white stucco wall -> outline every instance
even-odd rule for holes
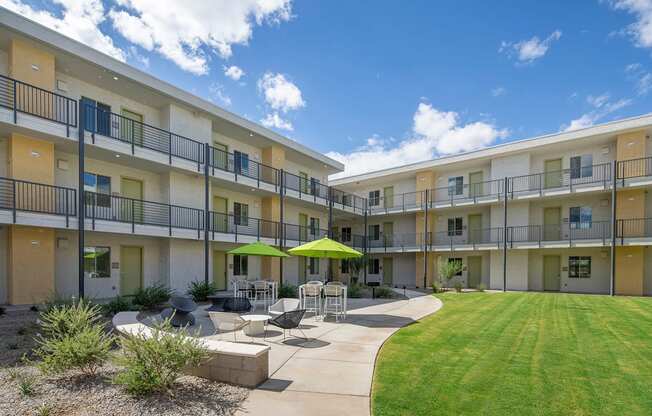
[[[529,250],[529,279],[530,290],[544,290],[543,277],[543,257],[546,255],[559,255],[561,262],[561,276],[560,291],[567,292],[592,293],[608,293],[610,284],[610,260],[608,248],[573,248],[564,250],[558,249]],[[591,256],[591,278],[568,278],[569,256]]]
[[[502,157],[498,157],[491,160],[491,175],[492,179],[502,179],[506,177],[525,175],[530,173],[530,153],[525,153],[521,154],[513,155]]]
[[[509,250],[507,256],[507,290],[528,290],[528,250]],[[490,270],[490,289],[503,289],[503,254],[502,250],[491,251]]]
[[[211,120],[197,112],[193,112],[174,104],[169,104],[160,110],[161,118],[161,128],[191,139],[204,143],[209,143],[211,138],[212,124]]]

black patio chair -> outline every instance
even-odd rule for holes
[[[192,313],[197,309],[197,304],[191,299],[187,297],[175,296],[170,299],[171,307],[166,309],[161,312],[161,317],[164,319],[171,318],[170,321],[171,325],[175,327],[180,327],[191,326],[195,324],[195,318]]]
[[[268,324],[281,328],[283,331],[283,338],[285,341],[286,330],[290,331],[290,336],[293,336],[291,329],[298,329],[302,334],[304,339],[308,340],[309,339],[302,330],[299,326],[304,315],[306,311],[305,309],[299,309],[287,312],[286,312],[273,318],[268,321]]]

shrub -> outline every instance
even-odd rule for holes
[[[217,287],[211,282],[195,281],[190,283],[188,287],[187,294],[191,296],[195,302],[203,302],[208,300],[208,296],[214,295],[217,291]]]
[[[31,396],[35,394],[36,390],[36,377],[32,375],[23,374],[18,377],[18,388],[21,395],[26,396]]]
[[[476,286],[476,290],[480,292],[484,292],[486,289],[486,285],[484,283],[480,283]]]
[[[48,416],[52,415],[54,410],[54,406],[51,404],[45,403],[40,404],[36,409],[36,415],[39,416]]]
[[[297,298],[297,293],[298,291],[296,286],[289,284],[287,284],[283,283],[278,289],[278,297],[281,298]]]
[[[41,309],[46,312],[48,312],[56,307],[71,306],[75,303],[75,297],[64,297],[54,293],[48,297],[42,304],[40,309]],[[34,306],[33,311],[38,311],[40,308]]]
[[[375,288],[375,297],[378,298],[387,298],[385,299],[393,298],[393,291],[388,287],[381,286]]]
[[[39,347],[35,350],[36,355],[42,360],[38,365],[44,373],[58,373],[77,368],[86,374],[94,374],[99,366],[106,360],[113,342],[113,335],[105,333],[105,325],[101,320],[101,310],[99,305],[93,305],[83,300],[69,306],[56,306],[40,315],[41,327],[43,334],[36,338]]]
[[[433,281],[431,285],[431,287],[433,291],[433,293],[440,293],[444,291],[442,284],[438,281]]]
[[[461,293],[464,286],[463,285],[461,281],[456,281],[454,284],[455,291],[459,293]]]
[[[362,286],[357,283],[351,283],[351,284],[347,286],[347,297],[350,298],[360,298],[362,295]]]
[[[169,300],[172,294],[171,290],[163,285],[159,284],[144,288],[140,288],[135,294],[133,300],[133,304],[138,306],[142,309],[148,310],[155,309],[156,307]]]
[[[182,333],[173,331],[169,319],[153,327],[150,338],[143,335],[127,335],[120,339],[122,354],[116,357],[116,362],[125,368],[115,376],[114,383],[124,386],[129,393],[140,396],[170,388],[172,384],[179,376],[182,369],[186,367],[198,366],[207,356],[207,352],[202,346],[198,339],[186,336]]]
[[[439,277],[446,279],[446,282],[449,288],[450,286],[450,282],[452,278],[461,273],[463,269],[463,265],[461,261],[456,261],[440,260],[438,267]]]
[[[129,311],[133,309],[133,305],[128,298],[122,296],[118,296],[107,303],[101,306],[103,311],[106,316],[111,316],[116,314],[120,312]]]

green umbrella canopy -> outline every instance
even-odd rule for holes
[[[273,247],[258,241],[253,243],[252,243],[239,247],[228,252],[229,254],[242,255],[260,256],[275,257],[289,257],[287,254]]]
[[[324,238],[307,243],[295,248],[289,249],[288,252],[293,255],[300,256],[321,258],[344,259],[362,257],[363,254],[345,245],[325,237]]]

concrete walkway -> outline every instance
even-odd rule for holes
[[[273,335],[264,342],[270,345],[270,379],[249,394],[237,415],[281,415],[285,416],[304,415],[370,415],[370,396],[375,360],[381,345],[398,329],[438,310],[443,304],[433,296],[413,291],[406,291],[407,300],[387,300],[349,299],[349,315],[344,322],[317,321],[312,318],[303,319],[302,326],[310,341],[289,337],[284,341],[278,332],[268,330],[268,336]]]

